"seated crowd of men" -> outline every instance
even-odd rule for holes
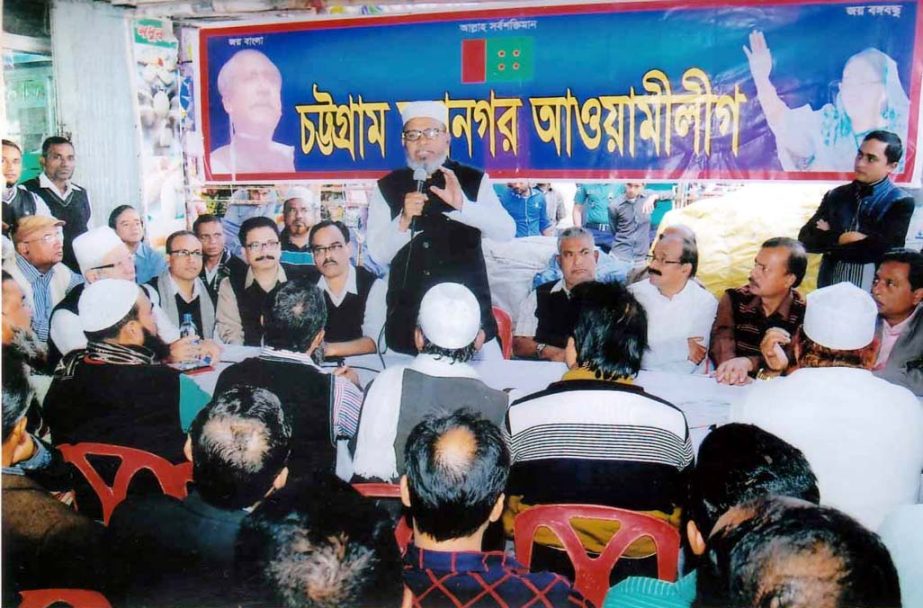
[[[922,597],[920,563],[909,548],[923,519],[918,502],[923,454],[923,254],[902,248],[880,253],[869,292],[844,280],[802,296],[797,289],[807,272],[807,251],[800,241],[780,236],[761,243],[746,286],[726,290],[718,300],[697,281],[698,251],[694,232],[681,225],[662,231],[635,282],[600,282],[593,232],[581,227],[563,229],[557,239],[561,277],[536,287],[520,305],[512,346],[517,356],[565,363],[562,379],[531,395],[510,394],[486,385],[472,361],[488,337],[478,295],[460,282],[438,282],[422,295],[412,340],[417,356],[383,370],[368,387],[350,367],[323,368],[324,360],[381,351],[389,286],[372,272],[351,264],[350,231],[341,223],[318,218],[308,190],[293,189],[284,203],[285,231],[263,214],[240,220],[238,258],[221,218],[203,214],[191,228],[169,235],[163,259],[143,239],[143,221],[132,207],[117,207],[106,225],[67,237],[66,220],[38,211],[10,219],[14,251],[3,259],[3,601],[23,589],[61,586],[101,590],[115,605],[286,606],[592,605],[570,584],[575,576],[554,535],[539,531],[528,569],[504,551],[517,515],[538,504],[597,504],[646,513],[675,527],[682,540],[686,568],[677,582],[656,581],[655,546],[646,538],[631,544],[615,571],[605,606],[911,606]],[[176,464],[192,461],[192,491],[181,501],[148,488],[143,478],[102,527],[93,492],[62,463],[57,445],[96,441],[145,450]],[[635,383],[642,370],[702,374],[713,365],[716,382],[739,386],[762,378],[730,412],[730,423],[710,432],[696,455],[684,411]],[[348,482],[398,483],[414,536],[402,556],[394,542],[394,513],[359,495]],[[258,353],[221,370],[212,396],[180,369],[219,361],[224,343],[259,347]],[[598,555],[619,528],[609,522],[579,520],[573,524],[587,552]],[[36,372],[54,374],[40,407],[29,379]],[[79,514],[48,492],[74,488]],[[194,336],[179,330],[192,322]]]

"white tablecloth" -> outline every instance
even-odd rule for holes
[[[743,399],[750,387],[733,387],[719,384],[708,376],[642,371],[635,382],[649,393],[671,402],[685,413],[696,450],[712,426],[727,423],[731,404]],[[513,389],[513,398],[544,389],[550,383],[560,379],[567,369],[563,363],[516,360],[482,362],[475,360],[472,364],[478,371],[486,384],[497,389]],[[348,364],[357,371],[364,386],[373,379],[382,368],[382,359],[386,367],[403,364],[412,360],[409,356],[389,353],[380,358],[375,354],[348,358]],[[259,349],[254,347],[226,346],[219,363],[213,371],[192,376],[200,387],[212,394],[220,372],[232,363],[258,354]]]

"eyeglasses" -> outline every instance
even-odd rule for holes
[[[180,249],[182,250],[177,250],[167,253],[170,255],[174,255],[180,258],[187,258],[191,256],[195,258],[202,258],[202,250],[192,250]]]
[[[446,129],[434,128],[428,128],[421,130],[409,130],[403,131],[403,138],[409,141],[417,141],[424,137],[428,140],[434,140],[442,134],[446,133]]]
[[[280,240],[272,240],[270,241],[260,242],[256,241],[245,245],[245,248],[249,251],[255,253],[265,249],[274,249],[280,246]]]
[[[312,251],[315,256],[325,256],[328,252],[336,254],[344,248],[344,244],[340,242],[336,242],[326,247],[320,246],[312,247]]]
[[[680,260],[668,260],[664,257],[658,257],[649,254],[646,257],[647,262],[650,263],[655,261],[661,264],[675,264],[679,265],[685,263]]]
[[[58,241],[63,241],[64,239],[63,231],[61,230],[56,231],[56,232],[43,235],[43,236],[27,241],[22,241],[27,244],[37,242],[41,242],[45,244],[49,244]]]

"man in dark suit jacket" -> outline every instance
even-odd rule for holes
[[[278,398],[267,390],[246,386],[237,386],[217,395],[196,417],[191,426],[185,449],[187,457],[192,461],[194,486],[188,497],[182,501],[165,495],[132,496],[117,507],[109,523],[110,542],[115,556],[116,579],[125,590],[126,604],[154,603],[158,605],[180,606],[224,605],[229,599],[222,591],[231,589],[235,542],[240,524],[246,514],[266,496],[285,485],[288,473],[286,465],[291,443],[291,431]]]
[[[26,431],[26,413],[31,402],[31,392],[21,359],[14,356],[9,346],[3,351],[2,372],[3,381],[2,392],[3,413],[2,432],[2,491],[3,605],[17,605],[16,593],[22,589],[47,588],[67,588],[102,589],[101,585],[106,581],[102,538],[104,531],[100,525],[86,517],[78,514],[54,498],[32,476],[52,463],[52,451]]]

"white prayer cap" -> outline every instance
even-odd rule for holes
[[[139,287],[135,282],[119,279],[102,279],[86,286],[81,295],[78,302],[78,312],[83,331],[88,332],[100,331],[111,327],[126,317],[136,303],[141,292]]]
[[[865,347],[871,343],[875,336],[876,321],[878,312],[875,302],[869,293],[848,282],[842,282],[814,291],[808,295],[803,329],[808,338],[819,345],[836,350],[856,350]]]
[[[474,341],[481,327],[481,315],[479,303],[472,292],[462,284],[445,282],[435,285],[427,291],[421,302],[419,316],[419,327],[426,338],[435,345],[448,349],[456,349],[466,347]]]
[[[284,203],[294,199],[300,199],[306,203],[313,206],[314,204],[314,194],[310,189],[303,187],[291,187],[288,191],[283,200]]]
[[[444,103],[440,101],[414,101],[406,104],[401,111],[402,119],[404,124],[415,118],[430,118],[439,122],[445,126],[448,127],[448,110]]]
[[[104,258],[116,247],[124,244],[113,229],[107,226],[103,226],[88,231],[76,237],[73,242],[74,253],[81,271],[84,275],[90,270],[101,265]]]

